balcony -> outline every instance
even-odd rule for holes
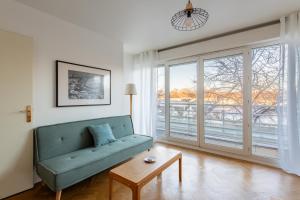
[[[217,106],[213,104],[205,104],[205,121],[204,125],[205,133],[205,143],[213,144],[235,148],[242,149],[243,147],[243,131],[242,122],[243,124],[242,113],[237,111],[242,109],[240,105],[227,105]],[[275,107],[265,107],[270,112],[262,113],[256,113],[252,116],[253,120],[252,129],[252,154],[270,157],[277,157],[277,136],[276,132],[277,122],[277,116],[275,111]],[[197,136],[196,107],[196,102],[171,101],[170,106],[170,135],[177,138],[188,140],[196,140]],[[165,134],[165,119],[164,115],[165,109],[165,105],[163,101],[158,104],[157,129],[158,136]],[[265,109],[261,105],[258,110]]]

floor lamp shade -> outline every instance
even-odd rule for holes
[[[137,93],[135,84],[130,83],[126,85],[125,91],[125,95],[136,95]]]
[[[130,83],[126,85],[125,91],[125,95],[130,95],[130,115],[132,115],[132,96],[137,94],[136,88],[135,84],[131,83]]]

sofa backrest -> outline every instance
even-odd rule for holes
[[[131,116],[118,116],[116,117],[101,118],[81,121],[71,122],[39,127],[35,129],[35,151],[36,161],[42,161],[54,157],[75,151],[84,148],[88,147],[93,146],[93,142],[91,134],[89,132],[87,127],[91,125],[96,125],[100,124],[107,123],[111,126],[113,133],[116,138],[119,138],[133,134],[134,134]]]

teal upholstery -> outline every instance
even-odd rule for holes
[[[116,139],[113,134],[111,128],[109,124],[105,123],[106,124],[95,125],[89,126],[88,129],[89,131],[92,135],[94,143],[96,147],[100,146],[116,141]]]
[[[118,117],[114,117],[97,119],[81,121],[41,127],[37,128],[35,132],[35,142],[36,164],[37,172],[43,181],[54,191],[58,191],[70,186],[130,158],[141,152],[146,150],[152,147],[153,141],[152,137],[134,134],[134,133],[130,116],[120,116]],[[94,147],[93,140],[87,128],[88,126],[107,123],[111,126],[113,133],[117,140],[111,143],[98,147]]]

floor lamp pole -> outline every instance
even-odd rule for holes
[[[134,95],[130,94],[130,114],[132,117],[132,102],[133,104],[132,97]]]

